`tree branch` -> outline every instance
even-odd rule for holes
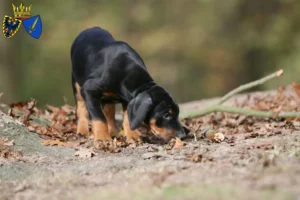
[[[217,104],[222,104],[228,100],[229,99],[236,94],[246,90],[262,84],[266,82],[267,81],[280,76],[283,74],[283,70],[281,69],[276,72],[269,75],[258,80],[242,85],[223,96]]]
[[[182,116],[182,118],[193,118],[209,114],[213,112],[223,112],[237,114],[242,114],[255,117],[276,118],[276,117],[281,118],[287,118],[296,117],[300,117],[300,112],[281,112],[277,113],[270,111],[262,111],[250,109],[241,108],[237,107],[221,105],[213,105],[202,110],[197,112],[197,111],[190,113],[186,116]]]
[[[191,113],[181,115],[180,117],[181,119],[188,118],[193,118],[198,117],[209,114],[215,112],[224,112],[238,114],[242,114],[250,116],[268,118],[283,118],[300,117],[300,112],[281,112],[277,113],[270,111],[262,111],[242,108],[222,105],[225,102],[233,96],[239,93],[248,89],[262,84],[266,82],[267,81],[280,76],[284,73],[282,69],[276,72],[269,75],[258,80],[242,85],[226,94],[215,104],[203,109],[199,111],[189,112]]]

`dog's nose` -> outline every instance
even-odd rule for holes
[[[183,139],[187,137],[187,135],[183,129],[179,130],[181,131],[176,131],[176,137],[181,138],[179,139]]]

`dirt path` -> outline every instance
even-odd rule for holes
[[[0,114],[0,136],[5,136],[15,141],[14,150],[20,150],[24,156],[18,160],[0,158],[0,199],[142,199],[293,199],[300,199],[300,122],[294,122],[261,120],[243,117],[243,123],[241,117],[212,115],[204,118],[195,119],[195,123],[201,122],[204,126],[214,122],[218,119],[218,130],[222,131],[226,137],[225,141],[218,143],[213,143],[207,139],[201,139],[194,141],[193,135],[186,141],[186,145],[178,150],[170,149],[168,145],[144,144],[140,146],[123,148],[120,153],[106,153],[102,151],[96,151],[97,155],[90,158],[79,158],[74,156],[76,149],[64,147],[49,147],[43,146],[39,137],[18,124],[8,116]],[[241,124],[231,123],[230,118],[233,118]]]

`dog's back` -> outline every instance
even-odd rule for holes
[[[83,68],[88,67],[87,63],[91,62],[92,56],[101,49],[110,44],[114,43],[115,41],[112,35],[107,31],[98,27],[94,27],[85,30],[80,33],[76,38],[72,45],[71,50],[71,56],[73,76],[76,77],[78,83],[81,85],[88,74],[87,73],[89,70]]]
[[[92,27],[94,28],[90,28],[83,31],[78,35],[72,45],[71,50],[71,56],[72,58],[78,54],[81,54],[87,47],[92,48],[98,48],[102,46],[104,47],[105,46],[111,43],[115,42],[115,41],[112,35],[107,31],[99,27]],[[90,52],[86,52],[87,54]]]

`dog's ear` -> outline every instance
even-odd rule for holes
[[[134,130],[138,128],[146,118],[147,115],[153,104],[153,102],[151,96],[147,93],[149,92],[142,92],[135,98],[130,101],[127,107],[127,112],[131,130]]]

